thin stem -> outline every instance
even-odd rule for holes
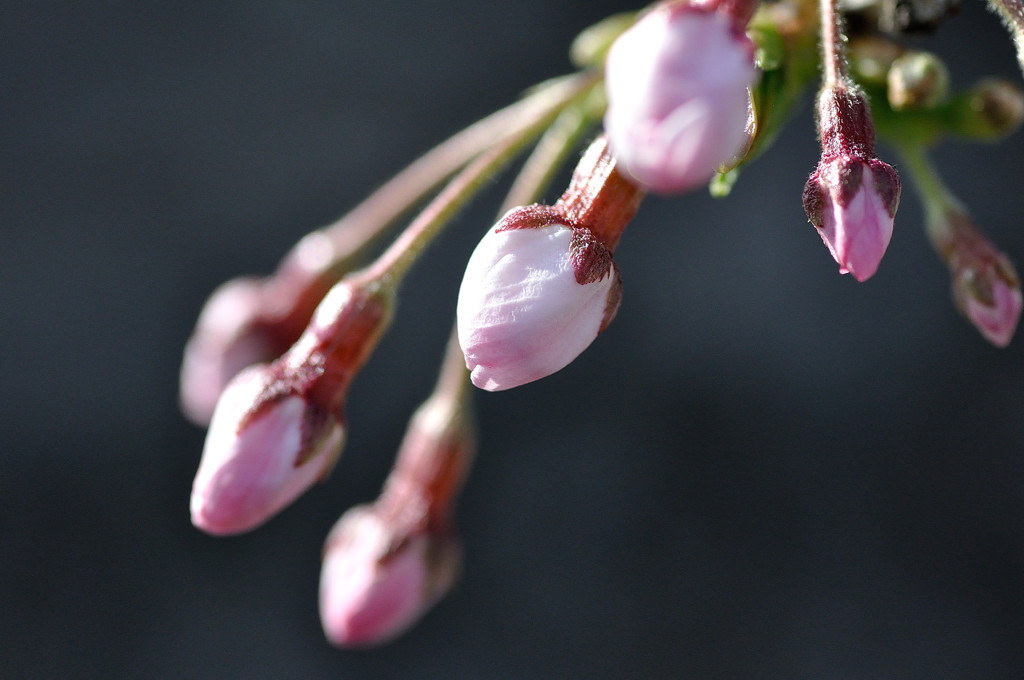
[[[544,96],[534,100],[536,106],[532,110],[522,112],[519,126],[464,168],[424,209],[386,251],[359,276],[363,278],[379,280],[383,285],[396,286],[424,249],[448,221],[488,180],[532,139],[550,124],[562,109],[591,88],[599,76],[595,73],[584,73],[547,85],[543,91]]]
[[[838,0],[820,0],[820,18],[821,24],[822,58],[825,71],[825,88],[845,88],[850,85],[846,56],[846,40],[842,25],[842,16],[838,8]]]
[[[459,342],[457,328],[453,326],[447,343],[446,350],[433,395],[446,395],[453,403],[458,404],[465,410],[471,405],[470,392],[469,372],[466,367],[465,358]]]
[[[990,9],[999,14],[1011,35],[1016,49],[1018,61],[1024,71],[1024,4],[1019,0],[987,0]]]
[[[951,212],[965,214],[965,208],[943,181],[921,145],[897,145],[903,162],[902,167],[907,170],[925,209],[925,217],[926,229],[931,240],[937,245],[950,239],[949,226],[951,222],[948,217]]]
[[[537,201],[571,151],[589,128],[590,118],[579,106],[572,106],[565,109],[543,135],[522,167],[499,210],[499,216],[516,207],[526,205]]]

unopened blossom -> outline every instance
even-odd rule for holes
[[[584,229],[575,229],[563,223],[554,215],[521,221],[524,209],[511,210],[480,242],[469,260],[461,286],[457,306],[458,336],[474,385],[489,391],[505,390],[542,378],[564,368],[586,348],[615,316],[621,296],[620,277],[607,249]]]
[[[937,248],[950,270],[954,300],[958,308],[989,342],[999,347],[1006,347],[1013,338],[1022,310],[1022,296],[1019,278],[1012,263],[973,222],[964,211],[953,206],[940,216],[931,215],[929,230]]]
[[[245,532],[262,524],[330,472],[340,452],[344,437],[344,430],[338,416],[325,410],[302,395],[278,391],[278,379],[271,366],[261,365],[244,370],[232,381],[221,396],[211,422],[199,468],[194,481],[190,505],[193,525],[208,533],[220,535]]]
[[[248,368],[234,378],[221,395],[213,415],[192,492],[191,503],[192,522],[199,528],[213,534],[240,533],[260,525],[329,473],[340,452],[344,437],[342,407],[352,378],[367,359],[390,320],[390,291],[374,283],[344,280],[333,287],[317,308],[309,325],[292,348],[272,363]]]
[[[806,183],[803,193],[803,206],[810,222],[815,226],[843,274],[850,273],[859,281],[865,281],[875,273],[892,237],[895,213],[898,207],[901,188],[899,177],[892,167],[878,159],[874,152],[874,130],[866,100],[859,93],[841,88],[825,88],[819,98],[819,125],[823,152],[821,161]]]
[[[683,192],[707,182],[720,167],[744,152],[749,140],[747,130],[749,103],[748,89],[756,78],[753,44],[744,32],[744,28],[733,16],[677,2],[659,6],[645,15],[614,42],[607,56],[605,78],[608,107],[604,122],[612,151],[621,164],[619,169],[642,186],[661,193]]]
[[[840,267],[840,274],[850,273],[859,281],[864,281],[875,273],[892,237],[896,206],[898,201],[899,181],[891,167],[877,160],[868,161],[837,159],[819,166],[806,185],[804,192],[804,204],[809,220],[816,226],[823,241]],[[893,185],[897,199],[893,199]]]
[[[455,539],[449,535],[422,531],[406,532],[401,525],[372,506],[358,506],[345,513],[329,534],[324,551],[319,592],[320,616],[325,635],[334,644],[347,647],[373,646],[388,642],[409,628],[452,586],[459,569],[461,552]]]
[[[227,282],[214,291],[204,306],[192,335],[186,344],[180,377],[180,399],[182,410],[191,421],[201,424],[208,424],[221,394],[228,382],[242,369],[254,364],[272,360],[278,354],[267,336],[259,331],[258,321],[263,300],[263,281],[251,278],[239,278]]]

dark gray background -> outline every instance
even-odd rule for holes
[[[580,360],[551,379],[506,393],[478,395],[483,444],[458,515],[468,554],[462,585],[409,635],[379,652],[343,652],[326,645],[317,620],[316,593],[322,538],[345,507],[374,497],[412,409],[428,393],[449,324],[461,264],[496,210],[503,183],[481,198],[418,265],[403,292],[396,324],[350,393],[350,441],[334,476],[260,531],[233,539],[211,539],[190,527],[186,502],[204,436],[176,412],[176,378],[182,347],[207,292],[227,277],[267,273],[300,235],[332,220],[432,143],[504,104],[537,80],[569,71],[565,48],[578,29],[626,5],[611,2],[411,3],[376,0],[301,2],[4,2],[0,10],[0,352],[4,389],[0,428],[0,676],[14,678],[1021,678],[1024,673],[1024,358],[1021,339],[1002,352],[991,347],[951,308],[947,274],[923,238],[915,196],[906,191],[892,245],[877,276],[864,285],[842,276],[804,216],[798,197],[818,153],[806,106],[770,154],[750,168],[730,199],[716,202],[703,194],[647,201],[616,252],[626,286],[619,318]],[[976,218],[1018,262],[1024,262],[1021,135],[999,148],[949,143],[937,154]],[[1012,49],[996,19],[971,2],[933,43],[952,60],[957,85],[991,72],[1020,80]]]

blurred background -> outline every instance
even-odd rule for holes
[[[950,300],[947,273],[924,239],[916,196],[905,191],[894,238],[879,273],[864,285],[841,275],[800,207],[800,191],[819,154],[806,105],[770,153],[748,169],[730,198],[716,202],[704,193],[647,201],[616,252],[626,289],[618,319],[576,363],[549,379],[505,393],[478,395],[482,448],[458,510],[467,559],[461,585],[404,638],[377,651],[339,651],[324,642],[315,598],[323,537],[346,507],[375,498],[411,411],[430,391],[452,318],[462,263],[493,217],[507,183],[497,181],[427,254],[404,287],[395,325],[349,393],[349,443],[332,477],[262,529],[241,537],[215,540],[192,528],[186,505],[205,434],[178,414],[176,391],[181,350],[207,293],[228,277],[268,273],[301,235],[332,221],[432,144],[510,101],[534,82],[570,71],[566,47],[579,30],[629,5],[600,0],[410,3],[388,0],[203,2],[99,0],[0,4],[0,361],[4,385],[0,429],[0,677],[19,678],[1004,678],[1024,678],[1024,340],[997,351],[957,314]],[[1024,139],[1019,134],[997,148],[948,142],[935,155],[976,219],[1018,263],[1024,263]],[[956,87],[991,73],[1021,81],[1010,42],[996,19],[974,1],[924,44],[948,57]]]

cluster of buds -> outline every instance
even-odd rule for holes
[[[625,228],[649,193],[678,194],[707,185],[715,196],[726,196],[744,166],[765,153],[807,88],[821,75],[816,114],[821,156],[801,195],[807,216],[843,272],[863,283],[876,273],[893,235],[902,184],[895,168],[876,155],[875,138],[899,155],[925,207],[927,236],[951,272],[955,303],[987,340],[1002,348],[1012,340],[1022,306],[1020,282],[1010,261],[981,233],[927,159],[927,151],[947,135],[990,142],[1008,134],[1024,120],[1024,95],[1011,83],[987,81],[953,94],[949,75],[938,56],[902,47],[895,31],[935,27],[945,15],[895,16],[885,2],[858,3],[858,34],[849,35],[836,0],[671,0],[634,14],[613,17],[584,32],[571,49],[580,73],[543,83],[518,102],[459,133],[410,165],[342,220],[301,240],[270,278],[231,280],[211,296],[187,345],[181,375],[181,403],[186,415],[209,428],[191,496],[192,522],[206,533],[221,535],[250,531],[267,521],[332,472],[345,440],[344,409],[351,383],[390,324],[402,278],[456,212],[522,150],[536,142],[493,225],[469,257],[455,308],[455,326],[434,392],[414,415],[380,497],[346,511],[325,540],[319,611],[326,637],[341,647],[386,643],[408,628],[454,585],[462,552],[454,527],[454,506],[475,451],[470,384],[487,391],[511,389],[544,378],[572,363],[613,320],[622,300],[623,278],[613,256]],[[590,136],[566,190],[552,205],[537,203],[561,164]],[[432,194],[433,198],[385,250],[368,263],[371,248],[397,218]],[[1024,12],[1019,0],[993,0],[1020,45],[1024,43]]]

